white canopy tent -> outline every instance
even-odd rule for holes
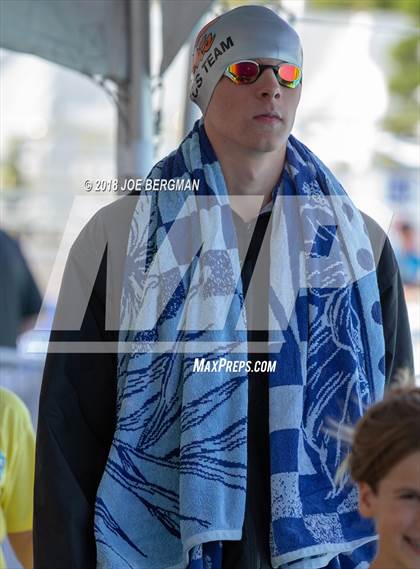
[[[112,81],[118,86],[118,133],[117,170],[119,176],[136,176],[145,177],[153,163],[153,145],[154,123],[152,105],[150,58],[150,12],[152,0],[1,0],[0,5],[1,26],[0,31],[0,46],[15,51],[33,54],[90,76]],[[161,75],[165,72],[184,43],[190,38],[191,32],[215,0],[160,0],[162,27],[162,58],[160,68]]]

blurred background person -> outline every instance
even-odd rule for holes
[[[0,264],[2,271],[0,282],[0,346],[15,348],[17,337],[26,330],[33,328],[42,304],[41,295],[17,241],[0,229]]]
[[[33,516],[33,496],[34,474],[35,439],[29,412],[21,400],[14,394],[8,390],[0,388],[0,544],[7,536],[17,558],[25,569],[33,568],[32,520]],[[0,545],[0,569],[4,569],[6,565],[2,550]]]
[[[396,250],[396,254],[403,282],[407,286],[420,286],[420,247],[419,236],[413,224],[408,221],[401,221],[396,226],[397,232],[396,239],[397,243]]]

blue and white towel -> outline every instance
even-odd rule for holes
[[[231,371],[209,373],[194,371],[194,359],[204,357],[213,362],[223,357],[238,363],[247,361],[247,326],[236,237],[224,177],[200,119],[178,149],[156,165],[148,178],[199,180],[198,192],[144,192],[139,198],[130,229],[122,302],[118,380],[117,425],[106,468],[97,495],[95,522],[98,568],[145,569],[220,569],[224,541],[241,539],[246,495],[248,390],[246,373],[233,365]],[[384,346],[379,298],[373,255],[362,217],[333,175],[309,149],[290,135],[283,174],[273,192],[272,231],[270,241],[269,359],[278,363],[269,379],[271,476],[271,557],[273,567],[352,569],[367,568],[375,535],[371,524],[358,516],[356,489],[343,484],[337,487],[333,477],[347,450],[327,430],[329,418],[345,424],[356,422],[368,405],[382,396],[384,381]]]

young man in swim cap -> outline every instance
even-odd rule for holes
[[[178,345],[162,354],[138,350],[118,360],[116,355],[85,354],[49,355],[42,393],[38,442],[35,531],[35,559],[38,567],[100,567],[249,569],[327,567],[331,569],[364,568],[373,556],[374,529],[358,516],[356,496],[332,483],[342,453],[324,430],[328,416],[358,418],[366,402],[379,397],[396,366],[412,365],[408,323],[398,271],[388,240],[381,251],[374,250],[381,232],[369,218],[360,216],[328,169],[303,145],[290,135],[302,87],[302,49],[296,32],[272,11],[260,6],[242,6],[215,19],[199,33],[192,57],[191,97],[204,113],[175,153],[160,162],[148,177],[200,179],[200,193],[213,207],[191,210],[193,215],[180,218],[178,208],[185,198],[160,192],[149,215],[146,208],[135,207],[130,233],[122,307],[127,340],[147,342],[179,338],[176,319],[184,307],[189,340],[206,337],[205,315],[216,320],[227,297],[232,309],[223,330],[211,328],[218,349],[207,349],[207,357],[216,362],[223,346],[226,359],[231,358],[244,295],[250,370],[246,374],[225,369],[211,376],[192,371],[192,358],[178,356]],[[102,323],[107,265],[104,257],[78,340],[105,341],[109,336]],[[192,276],[185,277],[196,296],[187,299],[186,285],[171,289],[172,278],[186,265],[183,245],[195,244],[197,218],[208,220],[200,228],[204,244],[196,287]],[[155,237],[161,245],[172,244],[159,258],[159,271],[144,277],[137,270]],[[141,321],[165,299],[159,324],[145,331]],[[255,365],[259,360],[276,362],[277,368],[268,372]],[[96,247],[91,237],[72,252]],[[238,295],[235,285],[240,276],[242,289]],[[93,236],[98,217],[88,232]]]

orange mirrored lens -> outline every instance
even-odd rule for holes
[[[296,66],[292,64],[285,64],[280,67],[278,72],[280,79],[289,83],[293,83],[300,79],[300,69]]]
[[[229,72],[234,75],[237,80],[241,82],[250,82],[255,80],[258,75],[259,71],[259,67],[256,62],[246,61],[235,63],[228,67]]]

